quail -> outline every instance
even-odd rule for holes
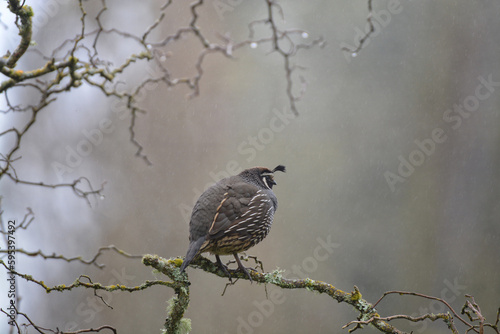
[[[193,209],[190,222],[189,248],[181,268],[181,273],[195,257],[204,252],[209,252],[215,255],[218,264],[226,274],[231,278],[226,266],[220,260],[220,255],[234,255],[239,269],[247,275],[252,282],[252,279],[248,271],[242,264],[237,253],[244,252],[264,239],[269,232],[278,203],[272,188],[276,183],[272,174],[277,171],[285,172],[285,166],[279,165],[272,170],[262,167],[256,167],[244,170],[240,174],[223,179],[207,189],[198,199]]]

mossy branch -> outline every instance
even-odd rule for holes
[[[177,287],[176,283],[158,280],[152,281],[146,281],[140,285],[131,287],[119,284],[106,286],[99,283],[94,283],[88,275],[81,275],[73,282],[69,285],[61,284],[53,286],[48,286],[44,281],[36,279],[31,275],[20,273],[9,266],[2,260],[0,260],[0,265],[7,269],[7,273],[24,279],[29,282],[35,283],[44,289],[48,293],[55,291],[64,292],[62,291],[71,290],[80,287],[88,288],[96,290],[104,290],[110,292],[119,290],[122,291],[132,292],[144,290],[152,286],[159,285],[170,287],[175,289]]]
[[[17,19],[21,20],[21,24],[17,23],[21,40],[15,51],[9,56],[5,63],[5,67],[14,68],[18,60],[21,58],[28,48],[31,42],[32,34],[32,16],[34,15],[33,11],[31,7],[26,5],[22,7],[18,0],[11,0],[8,7],[11,12],[16,15]]]
[[[471,321],[479,321],[480,325],[475,325],[466,321],[443,299],[413,292],[399,291],[387,291],[374,305],[363,299],[360,290],[355,286],[352,292],[345,292],[328,283],[307,278],[303,279],[287,279],[282,270],[277,270],[267,273],[261,273],[254,270],[249,270],[251,277],[254,282],[266,284],[272,284],[283,289],[305,289],[309,291],[326,294],[339,303],[346,303],[354,307],[359,313],[357,319],[348,323],[341,328],[345,329],[353,325],[355,326],[348,331],[352,332],[366,325],[371,325],[383,333],[408,334],[389,324],[391,320],[403,319],[411,322],[430,321],[442,320],[453,334],[459,334],[454,322],[455,317],[467,327],[467,332],[483,333],[483,327],[492,328],[496,333],[500,334],[498,324],[500,320],[500,308],[498,313],[496,323],[486,323],[479,307],[471,296],[465,295],[473,301],[467,301],[462,310],[462,314],[466,313]],[[180,273],[179,268],[183,262],[183,258],[164,259],[156,255],[144,255],[143,263],[156,269],[169,277],[178,296],[172,299],[164,331],[168,333],[181,333],[187,320],[183,316],[189,304],[189,281],[186,273]],[[395,315],[383,317],[378,314],[375,308],[386,296],[395,293],[402,295],[410,295],[441,302],[448,307],[449,312],[436,314],[430,313],[415,317],[406,315]],[[226,279],[226,274],[217,264],[202,256],[198,256],[195,260],[191,262],[190,266]],[[238,270],[227,269],[233,278],[248,280],[247,275]]]
[[[183,320],[183,316],[189,304],[189,287],[190,283],[187,278],[186,274],[180,272],[179,268],[183,261],[181,258],[167,259],[162,258],[156,255],[148,255],[150,254],[144,256],[142,261],[145,265],[150,266],[168,276],[172,281],[173,288],[177,296],[172,299],[169,308],[169,313],[166,320],[164,332],[177,334],[182,332],[181,329],[186,322],[186,319]]]
[[[250,273],[254,282],[275,285],[284,289],[304,289],[321,293],[325,293],[338,302],[344,302],[353,306],[360,314],[358,320],[366,320],[373,319],[369,322],[383,333],[404,333],[393,326],[382,320],[375,318],[379,317],[372,305],[363,299],[358,288],[354,286],[354,291],[350,292],[345,292],[328,283],[314,280],[308,278],[304,279],[288,279],[283,276],[283,272],[278,270],[268,273],[262,273],[251,270]],[[173,322],[177,321],[180,322],[189,302],[189,284],[187,274],[180,273],[179,268],[183,261],[182,258],[164,259],[155,255],[145,255],[143,258],[143,263],[154,268],[168,276],[181,286],[176,291],[178,297],[167,321],[168,327],[166,326],[167,333],[177,333],[177,329],[180,325]],[[198,256],[190,265],[221,277],[228,278],[217,264],[202,256]],[[229,270],[231,277],[241,279],[249,279],[244,273],[236,270]]]
[[[467,332],[483,333],[486,326],[499,334],[500,308],[495,323],[487,323],[472,295],[465,295],[472,300],[467,300],[462,310],[462,314],[466,314],[472,323],[470,323],[461,318],[455,310],[443,299],[412,292],[400,291],[387,291],[374,305],[363,299],[359,289],[355,286],[353,292],[345,292],[328,283],[307,278],[303,279],[289,279],[284,276],[284,271],[278,270],[267,273],[261,273],[251,269],[250,274],[254,282],[266,284],[272,284],[284,289],[303,289],[326,294],[339,303],[346,303],[354,307],[359,313],[357,319],[348,323],[342,327],[344,329],[356,325],[348,331],[352,332],[366,325],[371,325],[384,333],[406,333],[389,324],[392,320],[403,319],[413,322],[442,320],[453,334],[459,334],[454,322],[455,318],[467,326]],[[189,305],[190,298],[189,291],[190,282],[186,273],[180,273],[180,267],[183,262],[182,258],[165,259],[155,255],[146,255],[141,259],[145,265],[150,266],[169,277],[170,281],[157,280],[153,281],[146,281],[138,286],[112,285],[108,286],[93,282],[89,276],[81,275],[70,285],[59,284],[51,287],[29,275],[18,272],[1,260],[0,265],[7,269],[9,276],[14,275],[41,286],[48,293],[55,291],[62,292],[76,288],[82,287],[94,290],[94,294],[110,307],[102,297],[96,294],[98,290],[135,292],[143,290],[156,285],[162,285],[173,289],[176,294],[169,302],[168,314],[163,332],[177,334],[189,332],[191,327],[190,320],[183,317]],[[428,313],[416,317],[405,315],[396,315],[381,317],[374,308],[389,294],[410,295],[428,299],[436,300],[445,304],[451,312],[434,314]],[[217,264],[204,257],[200,256],[192,262],[191,266],[223,278],[227,279],[226,274]],[[250,279],[245,274],[237,270],[228,270],[233,278],[246,280]],[[473,323],[479,321],[479,326]]]

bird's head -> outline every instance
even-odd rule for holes
[[[285,166],[279,165],[272,170],[264,167],[256,167],[245,170],[239,174],[244,178],[251,180],[257,183],[261,186],[268,189],[272,189],[272,187],[277,184],[274,179],[274,174],[276,171],[285,172],[286,170]]]

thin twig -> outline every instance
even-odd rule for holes
[[[81,256],[73,257],[68,257],[59,254],[53,253],[50,255],[44,253],[40,250],[32,252],[28,251],[24,249],[4,250],[0,249],[0,253],[9,253],[13,252],[22,254],[33,257],[39,256],[45,259],[58,259],[63,260],[67,262],[71,262],[76,261],[88,265],[94,265],[99,268],[104,268],[106,265],[97,263],[97,259],[107,250],[112,250],[125,257],[130,258],[142,258],[142,255],[136,255],[130,254],[120,249],[113,245],[112,245],[99,248],[96,254],[92,258],[88,260],[84,260]]]
[[[373,306],[374,307],[376,307],[381,301],[383,299],[388,295],[393,294],[405,295],[409,295],[421,297],[427,299],[435,300],[440,302],[444,304],[451,311],[455,317],[461,321],[461,322],[470,327],[474,327],[472,325],[465,320],[452,308],[450,304],[443,299],[441,298],[425,295],[420,293],[404,291],[399,291],[395,290],[393,291],[389,291],[385,292]]]

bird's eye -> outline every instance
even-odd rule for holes
[[[263,182],[268,189],[272,189],[273,185],[277,184],[276,183],[274,180],[272,175],[266,175],[262,177]]]

